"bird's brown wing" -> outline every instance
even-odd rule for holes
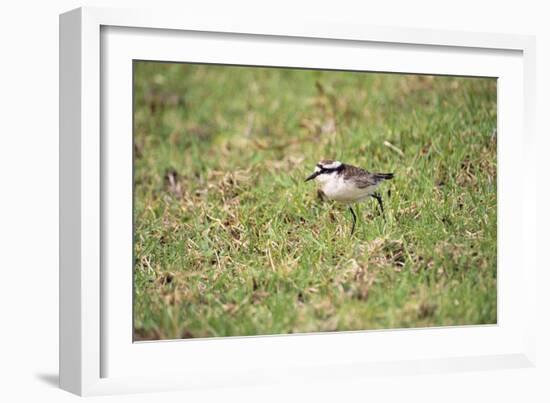
[[[345,165],[345,169],[343,171],[345,181],[346,180],[353,180],[358,188],[365,188],[376,185],[379,181],[375,176],[366,170],[361,168],[350,165]]]
[[[364,169],[346,164],[343,170],[344,179],[349,180],[353,180],[358,188],[365,188],[376,185],[382,181],[394,178],[394,173],[372,173]]]

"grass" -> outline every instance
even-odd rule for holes
[[[135,280],[134,317],[136,339],[162,339],[497,323],[496,221],[496,80],[492,79],[235,67],[135,62],[134,159]],[[387,220],[381,218],[374,198],[357,206],[358,222],[355,234],[350,238],[351,218],[344,206],[318,200],[314,183],[303,181],[319,159],[336,159],[371,170],[396,173],[396,177],[382,186]]]

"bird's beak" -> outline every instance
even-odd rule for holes
[[[315,172],[306,178],[305,181],[306,182],[311,180],[318,176],[321,172],[319,171],[320,172]]]

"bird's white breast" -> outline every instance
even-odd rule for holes
[[[346,180],[341,176],[335,173],[328,175],[320,175],[316,178],[320,185],[323,192],[329,199],[341,202],[354,202],[359,201],[373,194],[377,186],[372,186],[364,188],[358,188],[352,180]]]

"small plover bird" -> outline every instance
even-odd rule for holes
[[[315,170],[311,175],[306,178],[306,182],[315,179],[320,185],[320,189],[323,195],[328,199],[347,204],[352,216],[353,221],[351,234],[353,234],[357,218],[351,204],[361,201],[369,197],[375,198],[378,202],[382,214],[384,214],[383,204],[381,195],[375,191],[383,180],[393,179],[394,173],[372,173],[364,169],[343,163],[339,161],[327,160],[323,160],[316,164]]]

